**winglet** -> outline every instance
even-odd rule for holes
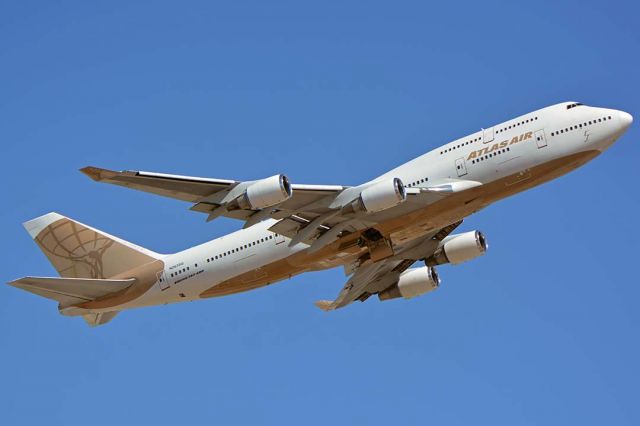
[[[314,303],[317,307],[326,312],[331,311],[329,310],[334,310],[335,308],[332,301],[324,300],[319,300]]]

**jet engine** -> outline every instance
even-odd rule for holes
[[[288,178],[284,175],[280,174],[253,182],[246,189],[241,195],[229,203],[228,210],[243,209],[259,210],[268,207],[274,206],[287,200],[292,196],[292,188]]]
[[[390,287],[378,293],[379,300],[383,301],[402,297],[406,299],[412,298],[432,291],[438,288],[440,280],[435,268],[426,266],[425,267],[413,268],[402,273],[397,283]]]
[[[457,264],[473,259],[482,255],[486,252],[488,245],[485,236],[479,231],[473,231],[454,235],[448,237],[443,240],[432,256],[425,260],[426,265],[431,266],[448,263]]]
[[[362,212],[369,214],[379,212],[394,207],[398,205],[406,200],[406,193],[404,185],[398,177],[392,179],[378,182],[362,190],[357,198],[342,208],[343,213],[353,213]]]

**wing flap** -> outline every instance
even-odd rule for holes
[[[279,221],[270,227],[269,230],[276,233],[292,238],[296,235],[299,230],[304,224],[308,223],[308,221],[301,219],[293,217],[289,217]]]

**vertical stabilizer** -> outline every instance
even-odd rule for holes
[[[110,278],[160,258],[158,254],[63,216],[57,213],[52,212],[24,223],[25,228],[61,276],[67,278],[79,278],[102,279]]]

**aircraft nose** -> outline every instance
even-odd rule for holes
[[[618,111],[619,122],[621,126],[623,131],[624,131],[632,124],[633,120],[633,116],[630,114],[626,112],[622,111]]]

